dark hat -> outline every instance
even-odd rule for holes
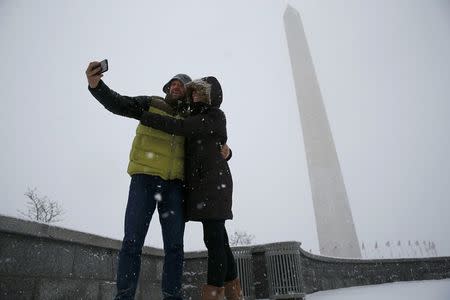
[[[187,75],[185,74],[177,74],[171,79],[163,86],[163,92],[167,94],[168,94],[170,89],[170,85],[173,80],[178,80],[184,84],[185,85],[191,81],[193,80]]]

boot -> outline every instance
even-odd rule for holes
[[[243,295],[240,284],[239,278],[237,278],[231,281],[225,282],[225,296],[227,300],[244,300]]]
[[[204,300],[223,300],[224,298],[224,291],[225,291],[224,287],[218,287],[210,285],[204,285],[202,288],[202,292],[201,299]]]

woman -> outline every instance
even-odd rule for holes
[[[225,295],[228,300],[234,300],[243,299],[236,268],[236,264],[228,242],[228,238],[225,226],[225,220],[232,219],[232,193],[233,183],[228,163],[220,154],[221,145],[225,145],[227,139],[225,114],[219,109],[222,99],[222,91],[219,81],[214,77],[206,77],[186,84],[187,96],[190,101],[190,115],[183,120],[176,119],[144,111],[140,119],[142,124],[176,135],[185,136],[185,175],[186,191],[185,216],[186,220],[203,222],[204,241],[208,251],[208,261],[207,284],[202,287],[202,299],[223,299]]]

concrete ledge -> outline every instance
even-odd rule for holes
[[[121,246],[121,241],[116,240],[96,235],[81,232],[31,221],[0,215],[0,232],[3,232],[15,234],[62,241],[97,247],[102,248],[106,248],[116,250],[120,250]],[[161,249],[145,246],[143,249],[143,253],[149,255],[164,256],[164,251]]]
[[[25,299],[82,298],[111,299],[115,293],[115,278],[117,270],[117,258],[121,245],[120,241],[39,223],[17,219],[0,215],[0,299]],[[300,263],[301,292],[308,294],[317,291],[355,286],[379,284],[388,282],[418,280],[430,280],[450,278],[450,257],[412,258],[370,260],[327,257],[312,254],[301,249],[301,243],[294,241],[233,248],[234,251],[241,251],[247,256],[251,257],[251,266],[254,277],[253,287],[255,292],[256,299],[267,299],[269,295],[269,286],[266,260],[266,256],[284,252],[297,253]],[[161,299],[161,279],[164,250],[144,246],[142,257],[140,280],[137,292],[137,299]],[[186,252],[183,273],[183,294],[186,299],[200,299],[200,287],[206,282],[207,258],[207,251]]]

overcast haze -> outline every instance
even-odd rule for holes
[[[314,214],[299,116],[283,23],[283,13],[288,3],[300,12],[308,41],[340,163],[359,240],[369,244],[402,241],[435,241],[439,255],[450,255],[450,158],[449,119],[450,109],[450,1],[432,1],[257,1],[24,1],[0,0],[0,35],[1,41],[0,96],[3,106],[0,112],[0,137],[2,144],[0,187],[2,192],[0,214],[18,216],[17,210],[25,208],[27,187],[36,187],[39,193],[60,202],[66,212],[60,226],[122,240],[124,215],[130,178],[126,172],[129,152],[137,121],[114,115],[104,109],[89,93],[84,72],[89,61],[108,58],[109,70],[102,79],[113,89],[124,95],[162,95],[161,86],[176,73],[186,73],[195,78],[213,74],[222,83],[230,146],[234,154],[230,164],[234,182],[234,220],[227,222],[228,231],[242,230],[255,235],[254,244],[291,240],[302,241],[304,249],[318,252]],[[185,250],[204,249],[200,224],[189,222],[186,227]],[[162,248],[158,218],[155,212],[145,244]]]

